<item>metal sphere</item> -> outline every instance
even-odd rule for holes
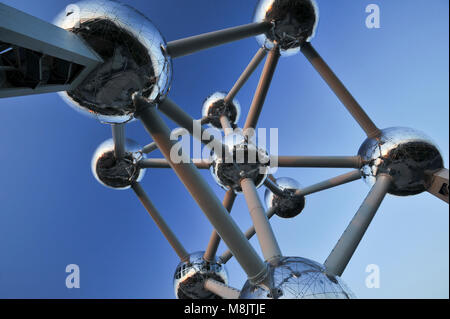
[[[238,101],[235,99],[231,102],[226,104],[225,101],[227,94],[223,92],[216,92],[208,97],[203,103],[202,114],[203,117],[208,117],[210,120],[209,124],[215,128],[222,129],[220,118],[222,115],[226,115],[231,124],[236,124],[239,120],[241,112],[241,107]]]
[[[424,134],[414,129],[398,127],[382,130],[381,135],[377,138],[367,139],[362,145],[359,150],[359,154],[365,164],[362,169],[364,178],[370,185],[374,184],[378,175],[383,173],[392,176],[393,180],[389,193],[395,195],[402,196],[415,195],[424,192],[429,186],[430,181],[427,177],[426,173],[438,170],[444,167],[443,159],[437,146]]]
[[[175,296],[179,299],[221,299],[220,297],[209,291],[204,288],[204,284],[207,279],[213,279],[224,284],[228,284],[228,274],[225,265],[218,263],[216,257],[213,262],[208,262],[203,259],[204,252],[197,252],[190,255],[188,262],[180,262],[176,269],[174,276],[174,286]]]
[[[233,190],[238,193],[243,191],[239,182],[244,178],[251,178],[257,188],[262,186],[268,175],[270,166],[269,157],[266,151],[258,147],[248,140],[240,133],[233,133],[225,137],[224,144],[229,153],[220,155],[212,152],[210,171],[217,184],[226,190]]]
[[[104,142],[98,147],[93,156],[91,164],[92,173],[99,183],[107,187],[120,190],[130,188],[133,182],[139,182],[144,177],[145,169],[138,168],[137,162],[145,157],[140,151],[139,145],[134,141],[127,139],[125,144],[126,150],[125,156],[121,159],[117,160],[114,153],[114,141],[110,139]]]
[[[272,291],[262,285],[255,285],[248,281],[245,284],[240,294],[240,299],[353,299],[355,297],[348,287],[342,281],[339,277],[327,275],[324,266],[308,259],[297,257],[285,257],[280,259],[276,265],[269,264],[269,278],[272,283]]]
[[[172,73],[172,63],[170,58],[164,51],[166,43],[162,36],[149,19],[133,8],[129,6],[116,1],[106,1],[90,0],[79,2],[70,6],[56,18],[55,24],[80,36],[105,61],[91,72],[77,88],[60,94],[72,106],[83,113],[96,117],[102,122],[109,123],[123,123],[134,119],[135,109],[131,97],[134,92],[141,91],[143,96],[156,103],[166,96],[170,88]]]
[[[303,43],[312,39],[315,34],[319,19],[318,8],[314,0],[260,0],[256,8],[254,19],[255,23],[265,21],[270,22],[274,25],[267,33],[257,36],[257,40],[259,44],[267,49],[272,49],[276,43],[280,46],[280,50],[283,55],[291,55],[299,52],[300,48]]]
[[[276,195],[268,189],[266,189],[265,194],[265,201],[268,209],[275,208],[275,214],[283,218],[293,218],[299,215],[303,210],[305,206],[305,196],[296,196],[295,192],[300,189],[300,185],[296,180],[287,177],[283,177],[276,179],[276,184],[284,191],[284,196],[280,196]]]

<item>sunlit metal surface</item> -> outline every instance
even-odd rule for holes
[[[223,154],[223,156],[219,156],[214,152],[210,159],[212,163],[210,170],[213,177],[219,186],[226,190],[231,189],[238,193],[242,192],[240,184],[241,179],[246,178],[251,178],[257,188],[263,184],[268,175],[269,169],[269,158],[266,151],[258,147],[251,141],[247,141],[243,134],[239,133],[234,133],[225,137],[225,145],[228,150],[228,154]]]
[[[356,297],[339,277],[331,276],[326,274],[324,266],[308,259],[297,257],[285,257],[280,259],[276,265],[269,265],[269,277],[273,285],[272,291],[261,285],[253,285],[248,280],[241,291],[240,299],[351,299]]]
[[[127,189],[131,187],[132,183],[141,181],[145,174],[145,169],[139,168],[137,164],[144,156],[140,151],[141,147],[137,143],[129,139],[126,140],[125,147],[125,156],[119,160],[115,159],[114,148],[114,142],[112,139],[108,139],[99,146],[95,152],[91,164],[91,169],[94,176],[101,184],[107,187],[115,189]]]
[[[268,49],[272,49],[276,42],[280,47],[281,55],[292,55],[300,52],[300,47],[305,41],[309,41],[314,37],[319,19],[318,8],[314,0],[260,0],[256,8],[254,18],[254,22],[258,22],[265,21],[273,23],[273,28],[265,34],[257,36],[257,40],[260,45]]]
[[[91,46],[105,62],[92,71],[86,79],[73,91],[61,93],[64,99],[72,106],[86,114],[97,117],[101,121],[107,123],[122,123],[132,120],[135,111],[131,98],[132,92],[141,91],[143,95],[156,103],[167,95],[171,83],[172,71],[171,59],[163,52],[166,43],[161,34],[148,18],[128,5],[113,1],[104,1],[93,0],[79,2],[70,6],[56,18],[55,24],[80,36]]]
[[[227,271],[224,265],[217,263],[216,257],[212,262],[208,262],[203,259],[204,252],[197,252],[190,255],[188,262],[181,262],[177,267],[174,276],[174,286],[175,294],[178,299],[219,299],[221,298],[204,288],[204,284],[207,279],[213,279],[224,284],[228,284],[228,276]]]
[[[435,171],[444,167],[442,156],[437,146],[424,134],[414,129],[398,127],[382,130],[380,137],[375,139],[367,139],[362,145],[359,151],[359,154],[365,164],[362,169],[365,180],[371,185],[375,184],[376,177],[380,174],[385,173],[393,176],[393,181],[389,191],[390,194],[401,196],[415,195],[425,191],[429,186],[430,181],[426,174],[427,171]]]
[[[266,189],[265,194],[265,200],[268,210],[275,208],[275,214],[283,218],[291,218],[295,217],[300,214],[303,210],[305,206],[305,196],[296,196],[294,192],[301,188],[300,184],[295,180],[291,178],[287,177],[284,177],[276,179],[276,183],[279,188],[283,190],[283,196],[278,196],[268,189]]]
[[[222,128],[220,120],[221,116],[225,115],[232,124],[237,124],[240,118],[241,111],[241,107],[238,101],[235,99],[230,103],[225,103],[225,99],[227,94],[223,92],[216,92],[208,97],[203,104],[202,113],[202,117],[208,117],[212,126],[220,129]]]

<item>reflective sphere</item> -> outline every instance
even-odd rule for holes
[[[242,133],[234,133],[225,137],[224,144],[229,152],[220,156],[216,153],[212,153],[210,171],[213,177],[220,187],[226,190],[232,189],[236,192],[243,192],[239,182],[244,178],[251,178],[254,182],[256,187],[260,187],[264,182],[268,175],[270,166],[269,157],[266,151],[256,146],[251,141],[247,141]]]
[[[273,284],[272,292],[262,285],[254,285],[247,281],[242,290],[239,298],[244,299],[351,299],[355,297],[348,287],[342,281],[339,277],[326,275],[324,266],[308,259],[297,257],[284,257],[279,260],[278,264],[274,265],[269,265],[269,277]]]
[[[148,18],[128,5],[113,1],[105,1],[94,0],[90,1],[82,1],[70,6],[56,18],[55,24],[80,36],[105,61],[89,74],[78,87],[71,91],[61,93],[64,99],[72,106],[86,114],[97,117],[101,121],[107,123],[123,123],[133,119],[135,109],[130,96],[137,91],[141,91],[143,96],[157,103],[167,95],[171,83],[172,69],[171,60],[164,51],[166,43],[160,33]]]
[[[295,194],[296,190],[300,189],[300,184],[296,180],[286,177],[276,179],[276,183],[283,191],[285,196],[278,196],[276,195],[268,189],[266,189],[265,194],[265,201],[268,209],[275,208],[275,214],[283,218],[293,218],[301,213],[305,206],[305,196],[296,196]]]
[[[204,252],[199,252],[189,255],[189,262],[181,262],[177,267],[174,276],[174,284],[175,296],[179,299],[221,299],[220,297],[209,291],[204,289],[204,282],[208,279],[213,279],[224,284],[228,284],[228,276],[225,265],[219,264],[216,259],[213,263],[207,262],[203,259]]]
[[[402,196],[415,195],[425,191],[430,185],[425,172],[438,170],[444,167],[443,159],[437,146],[424,134],[413,129],[398,127],[383,130],[380,137],[376,139],[367,139],[362,145],[359,150],[359,154],[365,164],[362,169],[364,178],[370,185],[374,184],[378,175],[383,173],[388,174],[393,177],[393,182],[388,193],[395,195]]]
[[[130,188],[133,182],[139,182],[144,177],[145,169],[139,168],[137,164],[144,156],[140,151],[139,153],[140,147],[136,142],[128,139],[126,141],[126,153],[123,159],[117,160],[114,154],[114,141],[110,139],[101,144],[94,153],[91,164],[91,168],[94,176],[102,185],[115,189],[126,189]]]
[[[303,43],[312,39],[315,33],[319,19],[318,8],[314,0],[260,0],[257,6],[254,18],[255,23],[265,21],[273,23],[273,28],[265,34],[259,35],[257,39],[260,45],[268,49],[272,49],[276,43],[280,45],[280,50],[283,55],[291,55],[299,52],[300,48]]]
[[[202,113],[202,117],[209,117],[211,126],[216,128],[223,129],[219,118],[223,115],[227,116],[231,124],[237,124],[240,117],[241,109],[239,102],[235,98],[231,103],[225,104],[225,99],[228,93],[220,92],[216,92],[207,98],[203,104]]]

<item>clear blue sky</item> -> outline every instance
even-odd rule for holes
[[[172,276],[179,261],[131,191],[113,191],[98,184],[90,172],[91,156],[98,145],[111,136],[110,128],[75,112],[56,94],[0,100],[0,108],[3,118],[0,130],[0,298],[173,298]],[[407,126],[422,130],[434,139],[441,148],[447,168],[449,156],[449,86],[448,0],[387,0],[319,0],[320,22],[313,44],[380,127]],[[387,197],[342,277],[359,298],[449,298],[449,234],[448,205],[426,193],[410,198]],[[262,128],[279,128],[279,152],[283,155],[355,155],[364,139],[364,134],[302,55],[297,55],[280,61],[260,122]],[[300,256],[323,262],[348,224],[369,190],[362,180],[309,197],[304,212],[294,220],[273,219],[273,225],[285,255]],[[170,96],[195,117],[200,117],[202,100],[214,91],[228,91],[258,48],[254,38],[174,60],[174,79]],[[250,22],[257,1],[166,0],[138,1],[125,0],[149,17],[161,31],[167,41]],[[208,222],[171,170],[148,170],[143,185],[156,205],[190,251],[204,250],[212,229]],[[9,0],[3,2],[50,22],[70,1],[43,0],[39,1]],[[339,169],[282,169],[276,176],[291,176],[305,186],[345,172]],[[381,7],[381,30],[365,28],[365,6],[375,2]],[[65,286],[65,266],[74,263],[81,267],[81,288],[69,290]],[[381,289],[365,288],[365,269],[368,264],[378,264],[381,269]],[[255,74],[238,96],[245,117],[248,110],[258,78]],[[239,196],[232,214],[244,230],[251,223],[243,198]],[[234,259],[228,265],[231,286],[241,288],[246,277]],[[151,141],[140,124],[136,122],[127,127],[128,136],[143,144]],[[224,191],[214,184],[208,172],[203,172],[219,197],[223,197]]]

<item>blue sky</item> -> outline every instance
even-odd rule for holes
[[[178,259],[131,191],[113,191],[98,184],[90,172],[91,157],[97,146],[111,135],[109,127],[75,112],[56,94],[42,95],[0,100],[3,119],[0,131],[0,298],[174,298],[172,280]],[[318,0],[320,20],[316,36],[312,43],[339,76],[379,127],[405,126],[419,129],[427,134],[439,145],[448,168],[449,120],[448,1],[382,0]],[[342,277],[359,298],[449,298],[449,253],[448,205],[425,193],[414,197],[402,198],[388,195]],[[259,123],[263,128],[279,128],[279,154],[284,155],[355,155],[364,139],[364,134],[330,90],[301,54],[281,59]],[[332,190],[309,196],[303,213],[294,220],[273,219],[273,226],[284,254],[288,256],[303,256],[323,263],[370,189],[362,180]],[[214,91],[228,91],[258,48],[255,38],[242,41],[175,60],[173,84],[169,95],[194,117],[200,117],[202,101]],[[256,1],[165,0],[141,1],[124,1],[140,10],[151,19],[169,41],[188,36],[251,22]],[[193,252],[205,249],[212,227],[171,170],[148,170],[142,183],[151,198],[187,248]],[[72,1],[49,0],[34,1],[1,1],[49,22]],[[280,169],[276,176],[291,176],[305,186],[347,172],[340,169]],[[259,69],[238,96],[244,117],[248,110],[258,79]],[[381,7],[381,29],[367,29],[365,8],[372,2]],[[67,264],[79,264],[81,271],[81,288],[69,290],[65,285]],[[232,214],[244,231],[251,225],[244,199],[239,196]],[[380,265],[381,288],[367,289],[365,267],[370,264]],[[246,276],[234,259],[227,264],[232,287],[241,288]],[[139,122],[127,126],[127,136],[145,145],[150,139]],[[206,170],[204,175],[221,199],[224,194]],[[259,250],[256,239],[251,242]]]

